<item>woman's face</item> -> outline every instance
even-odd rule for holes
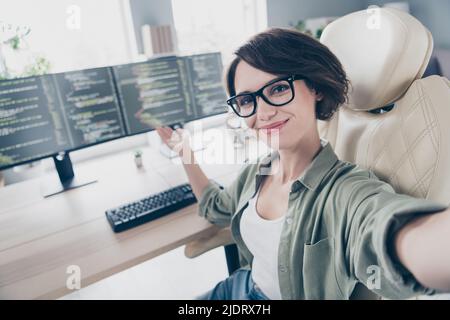
[[[273,106],[265,102],[261,97],[257,97],[257,109],[254,115],[245,119],[247,126],[253,130],[256,135],[272,148],[276,150],[288,149],[300,145],[303,140],[317,138],[317,128],[315,112],[315,106],[316,100],[322,98],[315,91],[308,88],[303,80],[295,80],[293,84],[295,95],[294,99],[289,103],[280,107]],[[247,92],[255,92],[272,80],[281,76],[279,75],[269,74],[253,67],[244,61],[240,61],[236,68],[235,79],[235,84],[236,94]]]

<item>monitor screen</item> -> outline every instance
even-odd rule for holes
[[[190,85],[189,91],[192,96],[192,104],[194,112],[194,118],[197,119],[226,112],[228,108],[226,104],[227,96],[222,81],[222,61],[220,53],[207,53],[183,57],[184,62]]]
[[[144,62],[113,67],[118,93],[129,135],[152,130],[157,126],[185,122],[226,112],[226,95],[222,82],[222,65],[220,53],[213,53],[182,57],[162,57]]]
[[[64,116],[73,148],[77,148],[117,138],[125,135],[125,131],[112,76],[111,68],[99,68],[55,74],[53,78],[56,91]]]
[[[111,68],[94,69],[42,76],[0,81],[0,169],[53,155],[61,151],[68,151],[120,137],[126,135],[113,81]]]
[[[151,130],[160,125],[166,125],[179,122],[183,122],[192,117],[192,108],[186,82],[183,78],[182,66],[177,57],[164,57],[144,62],[117,66],[113,68],[120,100],[122,107],[127,128],[129,134],[135,134]]]
[[[8,166],[47,156],[69,148],[71,146],[61,110],[55,97],[52,78],[48,76],[42,76],[0,81],[0,167]]]

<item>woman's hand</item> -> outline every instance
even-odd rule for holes
[[[450,238],[449,232],[450,228],[450,208],[436,214],[430,214],[414,219],[399,230],[396,236],[395,243],[397,256],[402,264],[407,268],[422,285],[429,288],[438,289],[444,292],[450,292],[450,256],[449,252]]]
[[[208,184],[209,180],[195,160],[194,153],[191,149],[189,143],[189,133],[181,129],[174,130],[169,127],[157,127],[156,129],[163,142],[170,148],[179,154],[193,191],[197,199],[200,199],[204,190]]]
[[[158,134],[162,140],[168,147],[174,151],[181,157],[185,154],[189,153],[191,151],[190,146],[188,133],[184,130],[180,128],[174,130],[169,127],[157,127],[156,130]]]

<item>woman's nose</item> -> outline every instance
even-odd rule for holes
[[[273,106],[269,104],[260,97],[257,97],[256,102],[257,100],[257,117],[261,120],[268,120],[272,118],[276,113],[277,112],[276,107]]]

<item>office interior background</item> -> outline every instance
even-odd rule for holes
[[[422,22],[432,33],[434,40],[434,49],[427,73],[450,76],[450,0],[415,0],[403,1],[369,0],[134,0],[13,0],[0,1],[0,72],[7,72],[9,77],[17,77],[46,73],[56,73],[139,62],[166,54],[189,55],[220,52],[224,67],[233,59],[233,51],[249,37],[269,27],[293,27],[317,37],[325,25],[336,18],[355,11],[366,9],[371,5],[396,7],[408,12]],[[150,260],[143,262],[61,297],[61,299],[191,299],[208,290],[228,275],[223,248],[217,248],[194,259],[185,258],[182,246]],[[123,152],[129,152],[131,163],[136,150],[158,144],[157,132],[153,131],[123,138],[76,151],[71,153],[72,160],[75,166],[91,160]],[[39,178],[54,170],[53,159],[48,158],[0,171],[0,188]],[[199,120],[206,126],[214,127],[223,124],[229,115],[224,108],[224,113]],[[159,36],[166,40],[165,46],[151,41],[158,27]],[[23,33],[18,42],[5,41],[15,33]]]

